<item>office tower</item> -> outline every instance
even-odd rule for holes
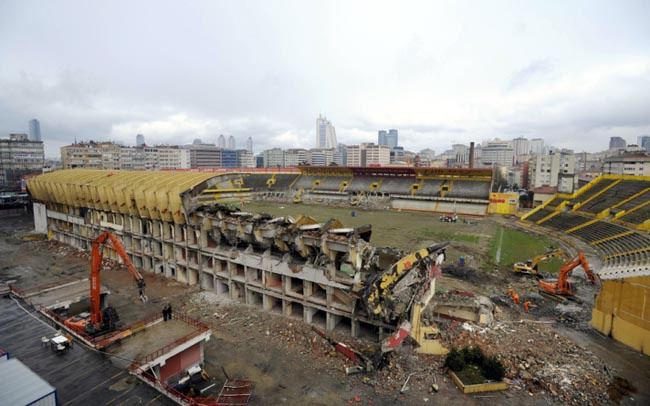
[[[29,121],[29,140],[32,141],[42,141],[41,136],[40,125],[39,120],[35,119],[33,119]]]
[[[250,152],[252,153],[253,151],[253,142],[252,137],[248,137],[247,141],[246,142],[245,149]]]
[[[627,146],[626,142],[623,138],[616,136],[610,138],[609,147],[609,149],[624,148]]]
[[[223,149],[226,148],[226,140],[224,135],[222,134],[218,137],[218,141],[217,145],[218,147]]]
[[[319,115],[316,121],[316,148],[337,148],[337,141],[336,137],[335,128],[326,118]]]
[[[145,143],[144,136],[141,134],[137,134],[136,139],[136,145],[137,147],[141,147],[145,145]]]
[[[236,149],[236,142],[234,136],[230,135],[232,136],[229,136],[228,141],[227,148],[232,150]]]

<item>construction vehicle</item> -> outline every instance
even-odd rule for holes
[[[386,320],[397,320],[397,328],[394,333],[384,339],[378,347],[364,353],[333,339],[315,327],[311,328],[339,352],[356,364],[345,369],[347,374],[371,372],[389,364],[388,356],[410,336],[418,346],[417,352],[426,354],[443,355],[448,352],[436,337],[440,330],[435,326],[424,326],[421,322],[422,313],[434,295],[436,277],[441,275],[441,265],[445,258],[445,248],[450,243],[446,242],[418,250],[404,256],[383,273],[376,274],[366,286],[362,293],[368,314]]]
[[[540,294],[555,300],[562,301],[566,301],[566,299],[574,299],[576,290],[572,283],[568,279],[573,270],[577,267],[581,265],[589,279],[593,284],[598,285],[599,283],[597,278],[591,270],[587,261],[583,253],[579,252],[577,256],[566,263],[560,268],[558,278],[550,279],[541,279],[538,283]]]
[[[140,299],[143,303],[147,303],[147,297],[145,294],[145,282],[141,274],[136,270],[128,256],[123,246],[115,236],[109,232],[105,232],[92,241],[90,288],[90,307],[89,312],[85,312],[71,317],[64,321],[65,326],[75,331],[84,333],[93,336],[109,332],[116,329],[116,323],[120,320],[117,311],[112,307],[107,307],[101,310],[100,295],[100,272],[103,258],[102,249],[102,245],[108,245],[116,251],[133,277],[137,285]]]
[[[517,274],[533,275],[539,278],[543,277],[539,269],[540,263],[549,260],[553,258],[560,258],[568,262],[568,258],[565,252],[562,248],[558,248],[546,252],[533,258],[525,262],[518,262],[514,264],[514,272]]]

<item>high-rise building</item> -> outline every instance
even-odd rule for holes
[[[230,135],[228,139],[227,148],[232,150],[236,149],[236,141],[234,137],[235,136]]]
[[[341,164],[342,166],[346,166],[348,165],[347,160],[347,147],[345,144],[339,143],[337,149],[341,160]]]
[[[220,148],[226,148],[226,140],[224,135],[222,134],[220,134],[218,138],[218,141],[217,146]]]
[[[644,136],[639,136],[637,139],[637,143],[639,147],[643,148],[646,152],[650,152],[650,135],[642,135]]]
[[[252,137],[249,136],[246,142],[245,149],[250,152],[253,153],[253,142]]]
[[[43,172],[44,160],[44,153],[43,142],[30,140],[26,134],[10,134],[9,139],[0,139],[0,189],[7,190],[20,190],[20,177],[29,174],[39,174]]]
[[[530,154],[543,154],[544,152],[544,140],[540,138],[535,138],[530,140],[529,146],[530,150]]]
[[[530,145],[529,140],[523,137],[519,137],[514,139],[513,140],[513,147],[515,156],[519,156],[528,155],[530,151]]]
[[[513,166],[514,162],[514,150],[511,142],[507,141],[502,141],[497,139],[493,141],[489,141],[483,146],[481,154],[481,165],[485,167],[490,167],[495,165],[499,165],[507,168]]]
[[[183,148],[189,150],[190,168],[216,168],[221,167],[221,155],[222,149],[213,144],[191,144],[183,147]]]
[[[252,168],[256,167],[256,164],[255,159],[252,152],[246,149],[239,149],[238,151],[237,149],[238,157],[238,166],[242,168]]]
[[[29,121],[29,140],[32,141],[42,141],[41,135],[40,124],[39,120],[35,119],[33,119]]]
[[[310,156],[309,152],[305,149],[287,149],[284,153],[284,167],[294,167],[302,165],[309,164],[310,162]]]
[[[603,164],[603,173],[608,174],[646,176],[650,176],[650,157],[642,153],[629,153],[624,155],[609,157],[605,158]]]
[[[141,134],[137,134],[136,139],[136,146],[141,147],[143,147],[145,144],[145,140],[143,135]]]
[[[267,168],[274,167],[285,167],[284,155],[284,151],[279,148],[274,148],[263,151],[262,156],[263,154],[263,166]]]
[[[379,130],[378,133],[378,145],[387,145],[387,139],[386,141],[387,134],[388,134],[386,130]]]
[[[388,134],[386,138],[387,146],[390,148],[395,148],[399,145],[398,142],[398,130],[396,129],[389,129]]]
[[[222,149],[221,152],[220,167],[229,168],[235,168],[239,166],[239,162],[238,159],[239,155],[237,151],[233,149]]]
[[[568,193],[573,193],[573,177],[575,173],[575,156],[571,150],[564,150],[550,154],[538,155],[532,157],[529,163],[529,174],[530,188],[537,188],[543,186],[557,187],[559,192]]]
[[[626,148],[627,144],[626,141],[622,138],[618,136],[613,136],[615,137],[610,137],[609,148],[609,149]]]
[[[373,143],[363,143],[358,145],[351,145],[347,147],[347,165],[350,166],[371,166],[369,165],[383,166],[390,164],[390,147],[383,145],[377,145]]]
[[[337,148],[337,142],[335,128],[325,117],[319,115],[316,121],[316,148]]]
[[[387,131],[385,130],[378,130],[378,145],[383,145],[387,146],[392,149],[398,146],[398,129],[391,129]]]

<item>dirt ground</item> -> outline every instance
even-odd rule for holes
[[[541,306],[527,313],[510,302],[506,293],[509,286],[532,296],[534,283],[526,279],[512,279],[501,270],[477,271],[459,276],[446,275],[438,286],[439,290],[455,289],[472,291],[492,297],[498,307],[496,328],[486,329],[445,321],[440,324],[447,345],[481,341],[487,351],[499,355],[508,368],[508,391],[471,395],[462,395],[444,372],[443,358],[416,354],[410,346],[402,347],[384,370],[371,374],[346,376],[343,369],[351,364],[302,322],[262,311],[192,287],[151,274],[145,274],[149,303],[141,304],[129,273],[122,269],[102,272],[102,283],[110,289],[109,303],[116,308],[123,322],[130,323],[160,310],[170,301],[175,310],[204,321],[212,328],[213,336],[206,346],[206,370],[220,381],[224,379],[222,366],[231,377],[252,379],[256,384],[252,405],[337,405],[341,404],[418,405],[439,403],[454,405],[479,404],[601,404],[612,403],[607,396],[607,385],[617,374],[633,382],[638,392],[623,396],[621,404],[648,404],[650,400],[650,359],[611,340],[584,329],[587,312],[556,309],[557,304]],[[32,230],[30,217],[2,217],[0,221],[0,283],[12,280],[15,285],[22,288],[48,283],[68,275],[87,276],[89,264],[86,254],[53,242],[41,241],[24,241],[18,238]],[[340,210],[300,205],[301,211],[323,221],[336,215],[348,226],[372,223],[375,231],[372,241],[378,245],[396,246],[405,249],[427,245],[436,240],[422,236],[418,230],[479,236],[479,242],[459,241],[473,246],[478,255],[485,255],[489,245],[486,241],[496,227],[490,220],[477,220],[476,225],[440,223],[437,217],[424,214],[372,212],[357,211],[354,216],[342,218]],[[277,205],[275,213],[267,207],[259,207],[278,215],[295,215],[295,206]],[[372,346],[372,342],[339,336],[344,341],[362,349]],[[556,324],[564,313],[583,318],[575,323]],[[408,389],[402,394],[400,390],[410,374]],[[556,384],[548,374],[564,375]],[[436,381],[441,389],[436,394],[430,387]],[[255,202],[243,209],[253,211]]]

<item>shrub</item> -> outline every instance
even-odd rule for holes
[[[455,348],[452,348],[448,354],[445,360],[445,366],[455,372],[458,372],[464,369],[466,365],[464,357],[461,351],[459,351]]]
[[[488,380],[498,381],[502,380],[505,374],[505,368],[500,360],[493,356],[485,358],[481,367],[484,375]]]
[[[452,347],[445,360],[445,366],[457,373],[465,370],[470,366],[474,366],[487,380],[498,381],[502,380],[505,375],[505,368],[500,360],[493,356],[486,356],[480,347],[465,347],[460,350]]]

